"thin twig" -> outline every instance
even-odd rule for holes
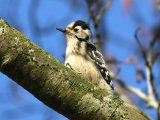
[[[123,81],[119,80],[117,80],[117,82],[120,86],[124,86],[122,87],[129,91],[135,94],[139,97],[145,101],[147,101],[147,95],[140,90],[141,89],[135,88],[131,86],[126,85]]]
[[[152,63],[154,64],[154,63],[158,58],[159,56],[160,58],[160,51],[156,52],[152,59]]]
[[[153,74],[151,69],[152,68],[147,65],[146,66],[146,75],[147,81],[148,91],[148,95],[151,97],[156,97],[157,95],[154,89],[155,88],[153,84]]]
[[[155,44],[158,40],[159,37],[160,39],[160,25],[155,29],[154,34],[154,36],[152,41],[150,42],[150,46],[149,50],[152,51],[155,45]]]
[[[109,6],[111,5],[112,1],[113,0],[110,0],[105,4],[101,7],[101,3],[104,1],[100,0],[97,0],[93,1],[89,0],[86,0],[88,7],[89,14],[92,21],[93,21],[94,29],[95,36],[96,40],[95,42],[99,47],[100,49],[101,47],[102,44],[104,44],[100,42],[100,33],[98,29],[100,20],[101,20],[103,15],[104,15],[104,13]],[[99,9],[97,8],[102,7]]]
[[[107,8],[108,9],[109,8],[112,2],[112,0],[109,0],[99,11],[99,12],[96,17],[96,21],[98,24],[101,19],[103,15]]]
[[[152,51],[148,50],[149,51],[144,50],[144,49],[138,37],[138,33],[140,29],[141,28],[138,28],[135,33],[135,38],[138,44],[143,56],[145,62],[146,70],[147,82],[148,90],[148,94],[150,98],[155,98],[156,97],[157,99],[157,94],[155,88],[153,84],[153,80],[152,65],[152,54],[151,56]]]
[[[135,94],[137,96],[147,103],[149,107],[151,107],[157,109],[158,105],[158,102],[153,98],[151,98],[140,90],[140,89],[130,86],[126,85],[122,80],[116,77],[113,77],[113,79],[115,79],[118,84],[123,88],[131,93]]]
[[[159,101],[157,112],[158,120],[160,120],[160,103]]]
[[[135,33],[135,38],[142,53],[144,59],[147,59],[146,52],[141,43],[138,37],[138,33],[141,29],[142,28],[137,28],[137,29]]]

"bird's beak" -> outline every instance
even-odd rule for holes
[[[58,30],[64,33],[68,32],[67,31],[66,29],[59,28],[55,28]]]

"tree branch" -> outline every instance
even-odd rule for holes
[[[146,59],[147,59],[146,52],[141,43],[138,36],[138,32],[142,29],[138,28],[135,33],[135,38],[138,45],[142,53],[143,58]]]
[[[112,2],[112,0],[107,1],[104,5],[102,5],[103,1],[101,0],[94,0],[96,1],[90,0],[86,0],[86,2],[88,6],[88,10],[90,17],[90,18],[93,22],[95,37],[95,42],[94,40],[95,44],[99,45],[97,47],[101,48],[101,47],[103,44],[104,43],[100,40],[101,38],[99,30],[99,25],[100,21],[102,18],[105,12],[110,6]]]
[[[19,32],[11,27],[0,18],[0,70],[5,74],[31,93],[45,104],[50,107],[61,113],[67,117],[71,119],[76,119],[83,120],[81,119],[94,120],[98,120],[96,119],[103,120],[112,119],[117,120],[121,119],[134,120],[134,119],[139,120],[147,120],[149,119],[143,112],[132,106],[126,103],[104,90],[100,89],[94,89],[94,85],[77,74],[73,71],[67,68],[50,55],[34,44],[32,42]]]
[[[123,87],[123,88],[131,93],[135,94],[137,96],[149,105],[147,106],[150,107],[157,109],[158,107],[158,103],[156,99],[153,98],[155,97],[149,97],[151,96],[147,95],[139,89],[131,86],[127,85],[121,80],[119,78],[113,77],[120,86]]]
[[[140,29],[141,28],[138,28],[135,33],[135,38],[138,44],[143,56],[144,62],[145,60],[146,73],[146,77],[148,89],[148,98],[150,102],[152,101],[156,101],[156,98],[158,98],[158,96],[155,88],[153,82],[153,78],[152,67],[153,63],[151,62],[153,62],[152,57],[152,48],[153,48],[157,38],[155,37],[153,41],[151,42],[149,50],[146,51],[146,49],[145,51],[138,37],[138,33]],[[156,36],[158,36],[157,33]]]

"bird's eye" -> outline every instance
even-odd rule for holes
[[[74,28],[74,32],[77,32],[79,29],[78,28]]]

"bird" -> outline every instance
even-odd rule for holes
[[[91,41],[91,30],[88,24],[85,22],[81,20],[76,20],[67,25],[67,27],[65,28],[55,28],[63,33],[64,33],[66,40],[67,45],[66,49],[65,60],[65,66],[69,67],[89,80],[94,84],[96,90],[97,87],[98,88],[109,90],[114,90],[114,88],[113,83],[109,74],[109,72],[105,63],[105,62],[104,58],[102,54]]]

